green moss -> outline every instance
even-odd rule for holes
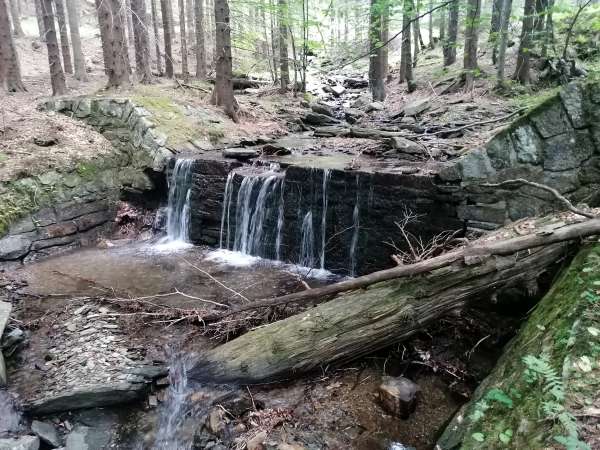
[[[552,287],[550,291],[539,304],[517,336],[507,348],[497,366],[476,392],[472,401],[461,413],[464,422],[457,426],[457,417],[441,438],[442,448],[451,448],[453,444],[462,442],[462,449],[480,448],[493,449],[499,448],[538,449],[556,445],[557,439],[568,435],[564,421],[559,420],[560,413],[549,414],[547,410],[549,405],[562,409],[569,415],[572,407],[594,399],[600,383],[600,370],[594,356],[600,347],[600,336],[593,330],[600,330],[600,297],[597,292],[600,281],[600,244],[581,251]],[[548,370],[560,380],[560,387],[564,392],[564,399],[558,399],[552,396],[551,383],[542,377],[532,378],[531,363],[542,360],[548,361]],[[499,392],[505,401],[497,401]],[[506,435],[506,430],[511,430],[510,436]]]
[[[98,172],[98,167],[92,163],[87,162],[84,162],[77,164],[76,169],[77,173],[85,180],[89,181],[93,179],[97,176]]]

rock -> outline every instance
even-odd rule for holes
[[[144,394],[147,386],[143,383],[116,382],[107,384],[69,390],[60,393],[52,396],[37,400],[25,405],[25,409],[33,415],[43,415],[52,413],[85,408],[91,408],[121,404],[140,399]]]
[[[24,436],[17,439],[0,439],[0,450],[38,450],[40,445],[39,437],[33,436]]]
[[[371,100],[369,96],[365,95],[363,95],[354,101],[351,105],[352,108],[364,110],[364,108],[370,104]]]
[[[571,127],[565,111],[561,103],[556,99],[551,99],[550,101],[545,103],[537,108],[539,109],[531,113],[531,119],[537,129],[543,138],[548,138],[568,132]],[[535,114],[538,110],[541,110],[539,113]]]
[[[336,124],[340,122],[333,118],[326,115],[312,112],[308,112],[303,119],[304,122],[311,125],[317,125],[315,126],[323,125]]]
[[[65,450],[102,450],[108,448],[112,438],[111,430],[98,429],[86,426],[77,425],[67,436]]]
[[[522,163],[537,164],[541,161],[541,157],[542,141],[534,129],[531,125],[522,125],[524,126],[517,127],[512,134],[512,139],[517,156],[517,160]]]
[[[263,450],[265,449],[264,442],[266,440],[267,436],[267,432],[263,431],[261,431],[252,438],[246,442],[246,449],[249,450]]]
[[[561,90],[560,95],[563,104],[574,128],[578,129],[583,128],[587,125],[587,121],[585,119],[585,114],[583,109],[584,101],[580,84],[575,82],[570,83]]]
[[[355,89],[365,88],[368,87],[368,80],[361,78],[346,78],[343,83],[343,84],[346,88]]]
[[[354,124],[355,123],[361,118],[365,116],[365,112],[359,109],[353,108],[349,108],[344,111],[345,118],[350,124]]]
[[[552,171],[561,171],[576,168],[591,156],[594,150],[588,131],[582,130],[573,133],[561,134],[545,140],[545,146],[543,150],[543,165],[544,169]]]
[[[426,153],[426,149],[421,145],[415,142],[405,138],[401,137],[392,137],[387,140],[387,144],[393,149],[401,153],[405,153],[415,155],[423,155]]]
[[[277,156],[283,156],[291,154],[292,152],[291,150],[281,145],[275,144],[265,144],[262,149],[262,153],[266,155]]]
[[[333,95],[337,97],[341,96],[347,90],[342,86],[341,85],[329,86],[328,85],[323,88],[324,91]]]
[[[375,111],[381,111],[385,108],[384,107],[383,103],[379,102],[372,102],[366,107],[366,111],[367,113]]]
[[[235,417],[239,417],[249,411],[252,411],[255,407],[260,408],[264,407],[263,403],[255,400],[261,404],[253,403],[252,399],[249,396],[242,393],[243,394],[236,395],[231,398],[225,400],[220,403],[229,413]]]
[[[402,418],[407,419],[416,407],[420,387],[412,381],[403,377],[383,377],[381,385],[379,387],[379,397],[383,407],[387,411],[392,414]]]
[[[302,445],[298,444],[297,444],[280,443],[277,448],[277,450],[306,450],[306,447]]]
[[[236,148],[223,149],[222,154],[224,158],[241,160],[245,160],[255,158],[261,155],[258,151],[254,149]]]
[[[4,301],[0,301],[0,341],[5,328],[5,327],[8,322],[9,318],[12,308],[12,304]],[[7,382],[7,375],[4,360],[2,353],[2,349],[0,347],[0,387],[6,386]]]
[[[52,146],[58,144],[58,138],[55,136],[36,136],[33,138],[33,142],[37,145],[43,147],[47,147]]]
[[[218,436],[226,429],[225,416],[225,412],[220,408],[212,408],[208,415],[206,422],[206,426],[209,431],[214,435]]]
[[[334,117],[334,112],[332,108],[326,105],[321,103],[315,102],[310,105],[311,110],[316,113],[318,114],[322,114],[330,117]]]
[[[405,116],[415,116],[420,114],[430,108],[431,104],[429,99],[420,99],[422,100],[417,100],[406,105],[404,107],[403,111]]]
[[[9,236],[0,239],[0,260],[15,260],[25,256],[29,252],[32,242],[33,235],[25,234]]]
[[[59,436],[55,428],[51,423],[34,420],[31,425],[31,429],[34,434],[39,437],[41,441],[49,445],[54,448],[61,447],[61,442]]]
[[[12,349],[17,346],[25,340],[25,334],[22,329],[18,328],[14,328],[14,329],[7,333],[6,334],[3,339],[0,340],[2,349]]]

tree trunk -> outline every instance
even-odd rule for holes
[[[390,5],[389,0],[383,0],[382,7],[382,11],[381,24],[382,28],[381,35],[381,44],[386,43],[389,39],[390,11]],[[387,78],[389,69],[389,46],[385,45],[381,50],[382,77],[384,80]]]
[[[276,15],[272,12],[275,10],[275,6],[273,0],[269,0],[270,12],[270,19],[271,41],[271,46],[273,58],[273,63],[275,79],[276,83],[279,79],[279,65],[278,48],[276,35],[276,25],[275,21]]]
[[[459,5],[459,0],[454,0],[449,6],[448,27],[448,31],[443,50],[444,56],[444,66],[452,65],[456,60],[456,50],[458,31]]]
[[[195,33],[196,47],[195,51],[196,55],[196,77],[201,80],[206,79],[207,70],[206,65],[205,44],[204,35],[205,34],[204,27],[204,13],[203,0],[194,0],[195,20]]]
[[[52,0],[41,0],[44,22],[44,28],[46,31],[46,41],[47,47],[51,81],[53,95],[64,95],[66,92],[66,85],[65,78],[61,64],[60,58],[60,54],[54,22],[54,16],[52,6]]]
[[[431,11],[428,16],[428,32],[429,48],[432,49],[435,47],[433,33],[433,14]],[[433,0],[429,0],[429,5],[428,3],[429,10],[430,12],[433,8]]]
[[[65,73],[73,74],[73,67],[71,58],[67,24],[65,10],[63,0],[53,0],[56,8],[56,14],[59,27],[61,50],[62,55],[64,64],[64,69]]]
[[[287,25],[288,21],[287,10],[287,0],[279,0],[278,4],[279,8],[279,18],[278,16],[279,32],[280,70],[281,74],[280,78],[281,92],[286,92],[290,81],[289,75],[288,52],[288,41],[287,37],[288,33]]]
[[[108,76],[108,88],[117,88],[129,84],[129,78],[130,68],[126,35],[126,20],[122,12],[122,5],[121,0],[96,0],[96,6],[98,14],[98,20],[100,28],[103,53],[104,57],[105,71]]]
[[[87,81],[87,77],[85,64],[85,60],[82,48],[81,39],[79,29],[79,0],[66,0],[66,4],[68,16],[70,33],[73,50],[74,73],[76,79],[80,81]]]
[[[234,122],[238,122],[238,118],[236,109],[237,105],[233,94],[232,71],[231,39],[230,32],[230,18],[228,0],[215,0],[214,16],[216,29],[215,38],[216,77],[214,90],[212,96],[212,103],[223,107],[226,113],[231,117]]]
[[[143,84],[150,84],[152,81],[152,76],[150,64],[149,34],[148,33],[148,23],[145,0],[131,0],[132,16],[134,36],[135,55],[136,63],[136,71],[139,81]]]
[[[14,35],[17,37],[24,37],[25,34],[22,28],[21,23],[19,11],[19,6],[17,2],[19,0],[10,0],[10,5]]]
[[[195,19],[195,11],[194,0],[186,0],[186,6],[185,4],[186,12],[186,22],[187,38],[187,42],[190,47],[194,47],[195,37],[194,29]]]
[[[45,35],[43,21],[43,17],[41,5],[40,0],[34,0],[34,4],[35,8],[37,24],[38,24],[38,29],[40,40],[45,43]]]
[[[503,4],[503,0],[493,0],[492,6],[491,21],[490,26],[489,41],[492,45],[492,63],[495,64],[497,63],[497,56],[499,36],[501,21],[501,16]]]
[[[8,0],[0,0],[0,87],[7,92],[20,92],[26,90],[21,78],[19,59],[11,32]]]
[[[512,11],[512,0],[503,0],[502,8],[501,12],[500,29],[498,44],[497,78],[497,87],[502,88],[504,84],[504,75],[506,50],[508,42],[508,28]]]
[[[468,0],[465,34],[465,40],[464,57],[463,61],[464,65],[465,83],[465,90],[469,91],[473,89],[474,84],[474,80],[478,66],[477,60],[478,38],[479,32],[478,28],[481,6],[481,0]]]
[[[417,67],[419,52],[420,54],[420,46],[419,42],[420,38],[420,32],[419,21],[418,17],[419,13],[418,8],[415,8],[412,15],[413,43],[412,68],[416,68]],[[414,0],[413,1],[414,6]]]
[[[158,21],[158,16],[156,4],[156,0],[150,0],[153,28],[155,43],[156,62],[158,75],[162,77],[162,59],[161,55],[159,42],[160,42],[159,28]]]
[[[401,58],[400,67],[400,83],[407,81],[407,88],[408,92],[412,92],[416,87],[413,76],[413,70],[411,51],[411,25],[410,21],[413,16],[414,6],[414,0],[404,0],[403,7],[402,30]]]
[[[161,12],[163,23],[164,46],[165,60],[165,64],[166,76],[172,79],[174,74],[173,69],[172,46],[172,36],[171,32],[172,28],[171,20],[172,14],[170,0],[160,0],[161,8]]]
[[[128,48],[134,45],[134,30],[132,14],[131,0],[124,0],[123,5],[123,13],[126,19],[127,29],[127,36]]]
[[[547,3],[546,22],[545,29],[543,35],[543,40],[541,52],[541,56],[545,58],[548,54],[548,47],[550,46],[554,47],[554,37],[553,18],[554,0],[548,0]]]
[[[187,51],[186,23],[185,4],[185,0],[179,0],[179,11],[180,33],[181,48],[182,66],[182,76],[185,83],[189,82],[188,56]]]
[[[205,353],[189,373],[190,377],[197,380],[250,383],[276,380],[291,374],[308,371],[327,365],[347,362],[407,338],[426,325],[450,312],[482,299],[501,296],[504,289],[522,288],[523,293],[536,292],[538,277],[564,257],[569,247],[567,242],[598,234],[600,230],[600,219],[593,219],[566,226],[556,225],[552,230],[520,236],[509,226],[468,246],[416,264],[400,266],[321,288],[311,289],[279,298],[246,304],[230,312],[234,313],[262,306],[271,306],[321,301],[337,294],[334,299],[291,317],[253,330],[227,343]],[[505,238],[507,233],[517,237]]]
[[[446,7],[442,7],[439,11],[440,11],[440,24],[439,28],[440,38],[440,42],[442,46],[442,50],[444,48],[446,37],[446,25],[447,9]]]
[[[369,39],[370,46],[369,71],[369,86],[374,101],[384,101],[386,96],[382,61],[383,59],[383,52],[381,47],[382,39],[382,15],[379,9],[379,4],[378,0],[371,0],[370,7],[370,16]]]
[[[518,53],[516,70],[513,78],[523,84],[529,84],[531,80],[530,75],[530,55],[532,43],[532,37],[534,22],[535,0],[525,0],[524,7],[524,13],[522,21],[522,29],[520,43]]]

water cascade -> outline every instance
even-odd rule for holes
[[[190,207],[190,198],[192,182],[192,171],[193,159],[176,159],[169,183],[168,209],[167,218],[167,241],[178,241],[189,242]]]
[[[359,190],[359,179],[357,176],[356,181],[356,198],[355,205],[353,211],[353,226],[352,224],[353,232],[350,245],[349,257],[350,256],[350,274],[353,278],[356,274],[356,267],[357,263],[356,258],[356,251],[358,242],[359,234],[360,222],[359,205],[360,201]]]
[[[323,172],[322,193],[322,206],[321,229],[321,242],[320,265],[320,269],[325,269],[325,261],[326,239],[327,212],[328,206],[328,183],[331,176],[331,170],[326,168]]]
[[[314,263],[314,243],[313,220],[312,211],[308,211],[304,217],[302,224],[302,231],[301,236],[302,236],[300,252],[299,265],[303,267],[313,267]]]
[[[221,222],[220,239],[220,249],[230,249],[243,254],[279,259],[284,217],[283,192],[284,173],[276,171],[278,167],[273,167],[267,172],[243,175],[233,172],[229,174],[226,184]],[[236,175],[244,176],[235,196],[235,183]],[[231,214],[235,197],[235,210]],[[233,243],[230,241],[233,235]]]

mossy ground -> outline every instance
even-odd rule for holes
[[[457,443],[464,449],[484,448],[491,449],[509,448],[520,449],[558,448],[577,449],[587,448],[583,441],[587,440],[586,424],[578,413],[600,401],[600,244],[582,250],[554,284],[551,290],[538,305],[515,339],[509,345],[496,368],[477,391],[470,405],[458,414],[441,438],[442,448],[454,448]],[[553,376],[533,376],[532,362],[546,360]],[[574,437],[565,426],[565,416],[577,422],[578,434]],[[561,388],[565,397],[558,401],[553,388]],[[549,381],[555,375],[556,381]]]

